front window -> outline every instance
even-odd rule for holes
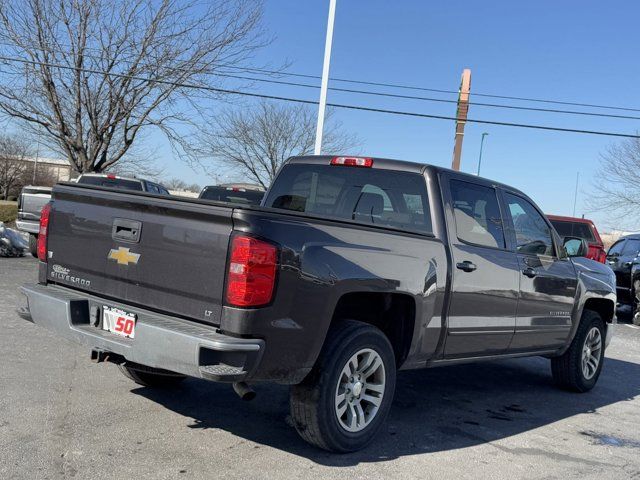
[[[640,240],[638,239],[628,239],[623,249],[622,254],[626,256],[636,256],[640,250]]]
[[[582,222],[577,222],[554,220],[550,220],[557,232],[562,237],[576,237],[584,239],[589,243],[595,242],[596,241],[590,225]]]
[[[524,199],[506,192],[505,196],[510,214],[514,225],[516,237],[516,246],[518,253],[553,256],[554,252],[551,230],[542,216],[533,205]]]
[[[610,247],[609,251],[608,251],[607,255],[619,255],[621,254],[624,247],[625,241],[626,240],[620,240]]]

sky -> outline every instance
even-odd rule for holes
[[[464,67],[472,70],[471,92],[640,108],[636,87],[640,72],[638,59],[640,2],[580,0],[520,2],[508,1],[473,1],[441,2],[417,0],[388,1],[376,0],[338,0],[330,73],[335,77],[457,91]],[[461,170],[476,173],[482,132],[488,133],[484,146],[481,175],[517,187],[532,197],[546,213],[573,215],[576,177],[580,173],[575,215],[594,219],[602,231],[620,226],[604,212],[590,210],[587,202],[600,156],[608,146],[621,140],[611,137],[536,130],[468,123],[465,131]],[[397,158],[450,167],[455,125],[449,121],[337,109],[334,116],[347,131],[359,135],[362,155]],[[253,58],[256,66],[290,63],[289,71],[313,75],[321,75],[329,0],[265,0],[264,26],[275,40]],[[470,105],[469,118],[634,134],[640,127],[640,121],[508,110]],[[327,101],[332,102],[448,116],[455,116],[455,104],[384,98],[330,91]],[[172,160],[170,148],[160,148],[159,161],[166,166],[168,175],[203,184],[202,174]],[[318,90],[255,83],[254,92],[317,100]],[[475,97],[477,101],[547,108],[579,109],[574,107]],[[350,85],[333,82],[330,86],[390,91],[386,88]],[[454,100],[455,95],[414,91],[419,95]],[[582,110],[639,116],[640,112],[623,112],[591,108]],[[394,93],[408,94],[413,92],[399,90]]]

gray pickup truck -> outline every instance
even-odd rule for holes
[[[51,199],[51,187],[33,186],[24,186],[18,199],[18,217],[15,225],[19,230],[29,234],[29,245],[31,254],[35,257],[37,256],[37,242],[41,210]],[[168,190],[161,185],[147,180],[117,176],[113,174],[102,174],[94,173],[80,175],[75,181],[76,183],[136,191],[144,191],[164,195],[169,195]]]
[[[143,385],[168,387],[189,376],[230,383],[245,399],[253,394],[250,384],[266,381],[291,385],[291,414],[297,431],[307,441],[326,450],[344,452],[360,449],[374,438],[391,407],[398,370],[534,355],[550,358],[552,376],[558,385],[581,393],[593,388],[600,374],[615,321],[616,283],[610,267],[579,256],[585,241],[567,237],[564,246],[547,219],[525,194],[504,184],[429,165],[375,158],[318,156],[288,159],[259,206],[176,198],[76,184],[58,184],[41,218],[39,246],[39,282],[22,287],[28,304],[18,311],[22,317],[89,348],[94,361],[116,362],[126,376]]]

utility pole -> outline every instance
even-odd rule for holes
[[[480,149],[478,164],[477,172],[477,176],[480,176],[480,171],[482,158],[483,148],[485,137],[489,135],[489,134],[485,132],[483,133],[482,133]]]
[[[467,118],[469,106],[469,97],[471,81],[471,69],[464,69],[462,74],[457,107],[456,120],[456,125],[454,149],[452,163],[452,169],[458,171],[460,170],[460,161],[462,149],[462,145],[465,125]]]
[[[330,62],[334,24],[336,5],[336,0],[330,0],[329,7],[328,22],[326,36],[324,59],[320,94],[318,115],[314,155],[321,155],[324,122],[326,106],[326,100],[330,66]]]

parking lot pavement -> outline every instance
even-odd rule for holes
[[[252,402],[241,402],[228,386],[189,378],[177,391],[155,390],[135,385],[120,374],[116,366],[90,363],[87,351],[20,319],[13,311],[23,300],[17,285],[36,279],[36,262],[31,258],[0,260],[0,479],[73,478],[91,479],[172,478],[305,478],[403,478],[498,478],[608,478],[640,478],[640,328],[626,324],[618,325],[598,386],[588,394],[573,394],[553,388],[548,361],[540,357],[399,373],[397,392],[389,421],[373,445],[359,453],[335,456],[306,445],[287,423],[288,390],[285,386],[257,385],[258,397]]]

